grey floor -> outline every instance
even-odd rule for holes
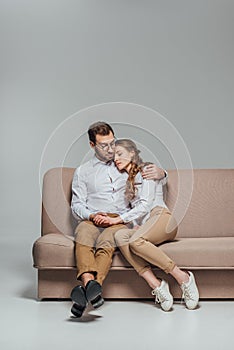
[[[53,348],[57,350],[64,349],[113,349],[169,349],[173,348],[184,349],[234,349],[234,301],[201,301],[198,310],[189,311],[178,300],[171,312],[166,313],[149,301],[106,301],[102,308],[98,310],[88,309],[82,319],[75,319],[71,317],[70,311],[71,301],[36,301],[36,271],[32,267],[31,250],[32,242],[29,238],[21,239],[19,241],[2,239],[0,256],[1,262],[0,337],[0,348],[4,350],[13,349],[46,349]]]

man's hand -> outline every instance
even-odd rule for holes
[[[107,215],[108,214],[102,213],[97,213],[96,215],[95,213],[93,220],[92,220],[96,226],[102,227],[106,227],[110,226],[109,218],[110,219]]]
[[[143,178],[147,180],[160,180],[165,177],[165,173],[164,170],[158,167],[154,164],[151,164],[144,167],[141,173]]]
[[[95,214],[90,214],[89,219],[91,221],[93,221],[96,216],[99,215],[107,216],[107,214],[103,212],[99,212]]]
[[[107,213],[101,212],[99,212],[95,214],[92,214],[89,216],[89,220],[93,222],[95,222],[93,223],[97,226],[103,227],[107,227],[110,225],[106,223],[107,224],[103,223],[103,225],[99,225],[100,220],[105,218],[107,217]]]
[[[113,218],[108,216],[107,214],[97,213],[94,217],[92,221],[93,221],[96,226],[103,227],[109,227],[109,226],[118,224],[123,222],[120,216],[114,217]]]

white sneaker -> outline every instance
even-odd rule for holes
[[[181,288],[183,292],[182,298],[184,299],[186,306],[188,309],[192,310],[196,308],[198,304],[199,299],[199,295],[198,288],[197,288],[194,276],[192,272],[188,271],[189,275],[189,281],[187,282],[182,283]]]
[[[165,311],[169,311],[172,307],[173,303],[173,298],[169,290],[169,288],[168,283],[163,280],[162,279],[161,285],[153,290],[151,291],[152,295],[155,295],[155,304],[156,302],[160,304],[162,309]]]

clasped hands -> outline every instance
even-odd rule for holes
[[[98,212],[98,213],[90,215],[89,219],[94,222],[95,225],[99,227],[107,227],[118,224],[123,222],[120,216],[112,217],[108,216],[108,214],[103,212]]]

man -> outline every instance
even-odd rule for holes
[[[119,172],[113,161],[114,155],[115,141],[114,132],[111,126],[104,122],[97,122],[90,126],[88,132],[90,145],[94,151],[94,155],[91,160],[77,168],[74,174],[72,185],[72,200],[71,207],[74,217],[80,221],[75,231],[76,236],[75,247],[75,251],[77,267],[77,279],[82,281],[83,286],[79,285],[74,288],[71,293],[71,298],[74,303],[72,307],[71,312],[77,317],[81,317],[89,301],[96,308],[102,305],[104,301],[101,295],[102,290],[101,286],[110,268],[115,247],[114,235],[119,229],[127,227],[123,224],[125,223],[109,226],[100,223],[101,219],[106,216],[118,216],[130,209],[129,204],[125,202],[124,194],[126,182],[128,175],[126,172]],[[168,175],[163,170],[152,164],[143,174],[144,178],[158,180]]]

